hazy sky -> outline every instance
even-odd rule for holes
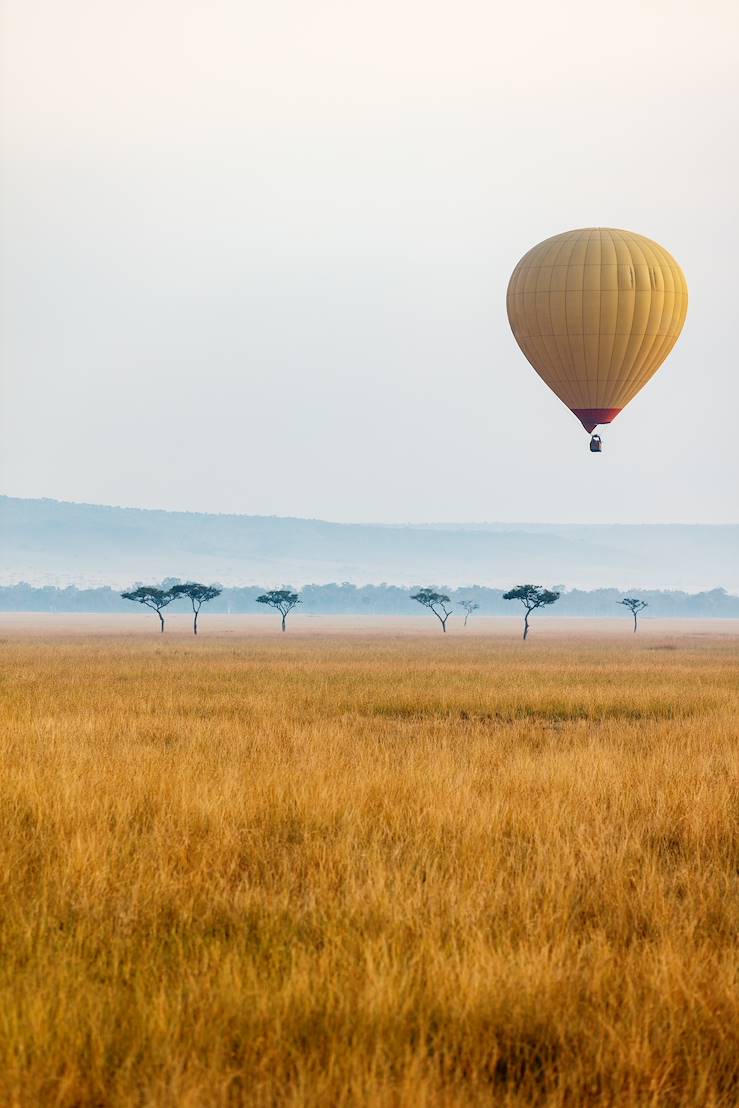
[[[2,217],[0,487],[7,494],[127,505],[322,517],[339,520],[737,521],[737,372],[739,17],[735,0],[508,1],[435,0],[201,0],[3,0],[0,212]],[[682,263],[692,294],[686,329],[665,367],[609,429],[603,456],[590,456],[585,432],[529,367],[507,328],[504,291],[516,261],[532,244],[559,231],[592,224],[627,228],[656,238]]]

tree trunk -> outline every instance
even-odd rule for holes
[[[443,632],[446,633],[446,619],[442,619],[444,620],[440,620],[442,627]]]
[[[194,633],[196,636],[198,632],[197,629],[198,612],[197,609],[194,613],[194,622],[193,627]]]
[[[286,619],[285,615],[282,615],[282,632],[286,632]]]
[[[636,633],[637,629],[637,613],[633,611],[634,625],[633,632]]]
[[[465,628],[467,625],[467,621],[469,617],[469,613],[468,613],[465,615],[463,627],[464,626]]]
[[[524,642],[527,638],[529,628],[529,621],[528,623],[529,618],[528,611],[525,616],[523,636]]]
[[[160,620],[160,632],[163,633],[164,631],[164,619],[161,613],[161,611],[157,611],[158,616]]]

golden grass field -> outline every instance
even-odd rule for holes
[[[4,1108],[135,1106],[357,1106],[411,1108],[492,1105],[733,1106],[739,1102],[739,1007],[737,1003],[739,636],[660,625],[638,634],[561,631],[534,620],[526,645],[516,622],[443,635],[429,623],[340,626],[305,620],[285,636],[269,620],[235,631],[205,615],[196,641],[181,621],[160,637],[153,617],[135,623],[70,626],[3,617],[1,738],[0,1103]]]

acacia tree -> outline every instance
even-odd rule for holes
[[[453,609],[447,606],[450,602],[450,598],[446,595],[429,588],[422,588],[416,593],[409,598],[430,609],[440,622],[442,627],[443,632],[446,632],[446,623]]]
[[[523,640],[526,640],[529,629],[529,619],[531,612],[540,607],[551,605],[559,599],[560,592],[548,590],[536,585],[527,584],[517,586],[502,595],[504,600],[520,600],[525,609]]]
[[[271,606],[281,613],[282,621],[282,631],[286,632],[286,618],[289,613],[295,606],[301,602],[298,594],[288,589],[272,590],[256,598],[256,602]]]
[[[172,595],[173,599],[186,598],[190,600],[194,614],[193,627],[193,633],[197,635],[198,616],[202,605],[216,598],[222,591],[221,587],[213,585],[208,586],[197,582],[188,582],[184,584],[176,584],[169,590]]]
[[[464,599],[459,602],[461,607],[465,610],[465,615],[463,624],[466,628],[469,616],[480,607],[479,603],[468,599]]]
[[[133,590],[125,591],[120,594],[122,598],[142,604],[149,607],[157,613],[160,621],[160,631],[164,633],[165,622],[161,611],[176,598],[171,591],[154,586],[140,586]]]
[[[625,598],[619,602],[619,603],[629,609],[633,616],[634,623],[633,632],[636,633],[637,629],[637,624],[638,614],[648,606],[648,603],[638,598]]]

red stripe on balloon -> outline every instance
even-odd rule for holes
[[[571,411],[581,422],[586,431],[591,432],[600,424],[607,424],[612,422],[620,412],[622,408],[600,408],[578,409],[572,408]]]

